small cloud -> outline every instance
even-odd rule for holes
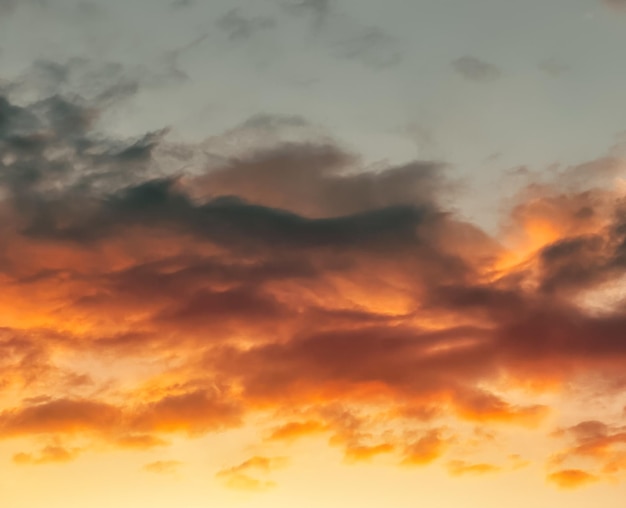
[[[455,71],[468,80],[479,82],[490,82],[499,79],[502,75],[502,71],[496,66],[490,63],[481,60],[473,56],[463,56],[453,61],[451,65]]]
[[[478,475],[500,471],[499,467],[492,464],[484,463],[470,463],[460,460],[454,460],[447,463],[448,472],[453,476],[458,476],[471,474],[474,475]]]
[[[570,66],[567,65],[553,58],[542,60],[542,61],[538,63],[539,70],[552,77],[559,77],[571,70]]]
[[[456,402],[456,408],[459,416],[465,420],[481,422],[489,421],[496,422],[505,422],[522,426],[535,427],[549,414],[549,407],[541,405],[520,406],[511,404],[492,393],[481,390],[473,390],[458,394]]]
[[[276,486],[275,482],[269,481],[262,481],[242,473],[238,473],[229,476],[226,478],[225,485],[229,488],[235,490],[254,492],[261,492],[266,491]]]
[[[77,448],[70,449],[57,445],[51,445],[44,448],[36,455],[28,453],[18,453],[13,456],[13,463],[20,465],[40,465],[54,463],[65,463],[73,461],[77,457],[81,450]]]
[[[565,489],[571,489],[581,487],[598,481],[597,477],[585,471],[578,469],[567,469],[565,470],[561,470],[548,475],[548,481],[554,483],[559,487]]]
[[[350,463],[361,462],[366,462],[381,454],[390,453],[394,451],[394,446],[389,443],[382,443],[382,444],[370,446],[356,446],[348,447],[345,452],[345,460]]]
[[[172,460],[168,461],[157,461],[144,465],[142,469],[147,472],[161,474],[170,474],[175,472],[182,463],[179,461]]]
[[[222,469],[216,473],[216,477],[222,479],[226,487],[236,490],[259,492],[268,490],[276,485],[273,481],[256,478],[251,474],[262,475],[266,475],[277,468],[282,467],[286,464],[287,459],[283,457],[276,457],[272,458],[259,456],[255,456],[234,467]]]
[[[144,450],[160,446],[164,446],[168,444],[168,442],[155,436],[146,434],[131,434],[122,436],[115,441],[116,445],[123,448],[132,449]]]

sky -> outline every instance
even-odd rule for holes
[[[626,3],[622,0],[385,0],[96,0],[0,0],[0,496],[2,508],[337,507],[622,507],[626,489],[626,127],[625,88]]]

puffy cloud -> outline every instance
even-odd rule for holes
[[[619,425],[611,425],[595,420],[588,420],[567,428],[558,430],[554,436],[568,438],[570,445],[556,454],[551,459],[551,466],[559,467],[584,463],[593,468],[596,472],[593,477],[594,480],[613,479],[621,472],[626,471],[626,427]]]
[[[558,471],[549,475],[548,480],[565,489],[577,488],[594,482],[598,479],[593,475],[585,471],[577,469],[567,469]]]
[[[103,403],[86,400],[58,399],[5,411],[0,414],[0,433],[3,437],[38,434],[73,434],[92,431],[102,428],[110,428],[116,426],[121,416],[120,411],[116,407]]]
[[[447,176],[445,163],[423,161],[366,171],[357,155],[345,151],[330,139],[284,140],[272,119],[258,118],[242,129],[272,130],[271,141],[209,160],[193,155],[206,147],[170,144],[165,130],[127,141],[98,136],[93,123],[104,106],[97,100],[71,100],[60,93],[34,103],[0,100],[0,221],[4,245],[0,257],[2,323],[0,333],[0,437],[87,438],[125,449],[143,450],[168,444],[168,435],[193,436],[243,426],[262,411],[275,415],[262,433],[269,447],[305,436],[323,438],[340,447],[349,462],[387,454],[406,465],[427,465],[446,455],[451,474],[488,472],[490,463],[454,455],[474,437],[468,427],[519,425],[547,435],[545,415],[560,408],[534,401],[534,394],[577,387],[582,394],[601,383],[620,384],[626,352],[622,338],[626,322],[624,295],[611,286],[626,274],[626,217],[623,192],[611,183],[623,167],[618,159],[602,159],[558,173],[551,182],[532,183],[513,199],[500,236],[492,237],[445,205],[459,189]],[[572,466],[554,460],[551,480],[561,485],[583,483],[575,461],[581,458],[599,461],[598,477],[620,471],[622,462],[606,457],[623,445],[623,430],[616,424],[585,423],[563,434],[575,441],[565,455],[574,461]],[[218,473],[230,487],[264,490],[272,481],[253,476],[274,466],[258,458]],[[22,456],[15,461],[37,463],[63,457],[59,448]],[[62,81],[63,68],[48,71]],[[301,119],[281,120],[302,127]],[[415,430],[415,421],[432,429]]]
[[[404,465],[415,466],[422,466],[430,464],[441,457],[445,452],[448,447],[448,441],[443,437],[441,430],[435,429],[426,434],[413,443],[409,444],[406,448],[405,452],[405,456],[402,462]]]

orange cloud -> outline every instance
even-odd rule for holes
[[[121,436],[115,439],[114,443],[118,446],[124,448],[142,450],[148,449],[161,446],[166,446],[168,442],[156,436],[144,434],[130,434]]]
[[[263,481],[252,477],[245,474],[237,473],[228,476],[225,481],[225,485],[229,488],[235,490],[253,492],[263,492],[275,487],[277,483],[270,481]]]
[[[206,391],[195,391],[179,395],[169,395],[155,402],[146,405],[137,413],[132,424],[135,428],[158,432],[186,432],[190,434],[200,433],[227,427],[232,427],[240,424],[241,410],[237,405],[220,399],[217,395]]]
[[[268,474],[277,468],[283,467],[287,464],[287,459],[280,457],[271,457],[255,456],[234,467],[223,469],[216,473],[216,477],[222,479],[226,486],[235,490],[252,491],[258,492],[267,490],[276,486],[275,482],[268,480],[264,480],[253,477],[251,474]]]
[[[322,423],[318,421],[314,421],[297,422],[289,422],[273,430],[269,438],[271,440],[285,440],[289,441],[311,435],[326,431],[327,427]]]
[[[495,395],[484,391],[476,391],[462,394],[455,400],[458,413],[463,418],[471,421],[484,422],[491,421],[518,424],[529,426],[535,426],[545,418],[549,409],[546,406],[536,405],[524,407],[514,406],[499,398]]]
[[[76,448],[70,449],[56,445],[50,445],[43,448],[37,456],[29,453],[18,453],[13,456],[13,463],[20,465],[29,465],[31,464],[38,465],[54,463],[64,463],[72,461],[77,457],[81,450]]]
[[[58,399],[25,407],[20,409],[6,410],[0,414],[0,434],[6,437],[11,436],[37,434],[71,434],[92,431],[105,427],[115,427],[118,423],[122,413],[116,408],[108,404],[84,400]]]
[[[448,447],[448,442],[441,437],[440,431],[436,430],[432,430],[415,442],[407,446],[405,450],[405,456],[401,464],[413,466],[423,466],[435,461],[443,455]]]
[[[617,473],[626,470],[626,429],[622,426],[613,426],[597,420],[587,420],[579,423],[571,427],[557,430],[554,437],[569,437],[573,442],[570,446],[561,451],[552,458],[552,463],[557,466],[583,459],[590,460],[598,466],[603,476],[610,478]]]
[[[566,170],[526,187],[512,200],[501,233],[492,236],[448,207],[455,188],[442,164],[421,161],[367,170],[358,158],[330,141],[284,142],[224,158],[215,168],[194,168],[193,172],[160,171],[157,157],[170,149],[161,132],[133,142],[97,136],[90,122],[80,120],[72,129],[58,115],[64,108],[75,107],[79,118],[90,117],[82,106],[57,98],[32,105],[1,104],[10,111],[0,133],[4,168],[0,176],[0,230],[6,247],[0,256],[0,436],[4,439],[81,437],[93,444],[140,450],[167,445],[170,434],[192,437],[242,426],[262,414],[271,416],[259,431],[268,447],[317,433],[329,432],[331,445],[342,446],[347,460],[358,461],[399,450],[404,465],[427,465],[454,450],[455,442],[439,429],[414,437],[415,421],[461,434],[468,423],[518,425],[543,434],[546,415],[560,409],[533,402],[536,395],[570,388],[573,394],[620,382],[626,360],[624,297],[618,285],[626,273],[626,210],[621,189],[609,183],[621,168],[619,161],[604,158]],[[551,480],[562,484],[582,482],[575,460],[590,460],[607,474],[621,470],[624,430],[618,426],[587,423],[564,433],[573,442],[560,454],[565,458]],[[259,456],[218,474],[229,486],[260,491],[272,484],[264,477],[276,464]],[[60,449],[19,455],[14,460],[33,463],[64,458]],[[487,472],[490,464],[451,461],[452,474]],[[49,154],[58,154],[58,171],[50,171]],[[604,389],[607,407],[616,395]],[[202,153],[203,147],[187,146],[189,153]],[[606,293],[606,285],[617,284],[617,291]],[[29,133],[19,118],[29,118]]]
[[[390,453],[394,451],[395,447],[394,444],[386,443],[369,446],[350,446],[346,448],[345,455],[345,460],[350,463],[361,462],[366,462],[381,454]]]
[[[171,461],[157,461],[149,463],[143,466],[143,470],[147,472],[155,473],[160,474],[170,474],[175,472],[182,463],[179,461]]]
[[[484,463],[470,463],[460,460],[454,460],[447,463],[448,472],[453,476],[460,476],[470,474],[485,474],[499,471],[501,468],[492,464]]]
[[[578,469],[564,469],[548,475],[548,481],[555,483],[559,487],[565,489],[572,489],[581,487],[597,481],[597,477],[585,471]]]

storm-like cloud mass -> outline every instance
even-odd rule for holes
[[[424,466],[444,459],[451,475],[484,474],[517,467],[525,459],[508,450],[497,461],[457,454],[461,448],[491,439],[487,429],[519,426],[549,435],[566,448],[546,460],[552,482],[567,487],[607,478],[621,478],[626,470],[621,392],[626,362],[626,304],[623,286],[626,274],[626,199],[620,159],[604,158],[561,170],[548,178],[534,179],[509,202],[499,237],[490,235],[455,212],[454,197],[461,190],[441,161],[422,161],[366,169],[358,156],[297,118],[257,117],[225,134],[192,146],[169,141],[166,131],[152,132],[133,140],[115,139],[98,130],[98,119],[107,102],[54,94],[33,101],[13,99],[10,85],[0,101],[0,280],[0,439],[31,438],[34,449],[14,455],[14,463],[25,466],[73,460],[95,445],[133,450],[166,447],[174,435],[195,436],[251,424],[259,414],[273,414],[273,423],[259,429],[266,443],[289,442],[316,434],[343,451],[347,462],[368,461],[385,454],[404,467]],[[543,422],[560,409],[548,400],[563,395],[580,404],[598,395],[620,409],[605,422],[572,423],[554,434]],[[216,473],[228,486],[256,491],[272,487],[273,481],[254,475],[270,473],[280,460],[259,456]],[[234,10],[221,23],[233,39],[266,26],[242,19]],[[491,79],[497,73],[487,64],[466,59],[456,67],[470,79]],[[178,461],[155,461],[144,466],[148,472],[174,472]],[[327,2],[303,2],[291,8],[324,14]],[[279,134],[286,129],[305,134],[287,139]],[[107,97],[124,92],[114,87]]]

